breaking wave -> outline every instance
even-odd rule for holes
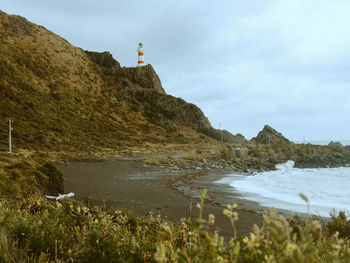
[[[273,207],[303,213],[307,212],[307,207],[304,201],[299,197],[299,193],[302,193],[308,197],[310,206],[310,212],[325,217],[329,217],[330,213],[334,208],[337,211],[341,210],[350,211],[350,168],[347,167],[335,168],[305,169],[293,168],[294,162],[289,160],[287,163],[275,166],[278,170],[254,174],[250,176],[232,174],[216,182],[221,183],[228,184],[241,194],[242,198],[258,202],[261,206]]]

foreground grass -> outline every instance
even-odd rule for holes
[[[39,197],[32,197],[21,202],[15,201],[2,201],[0,209],[0,262],[138,262],[151,261],[157,239],[157,232],[160,224],[156,219],[151,217],[147,219],[138,218],[121,211],[111,211],[97,206],[87,207],[73,200],[49,201]]]
[[[263,215],[264,222],[261,227],[254,226],[249,236],[236,236],[235,223],[238,219],[235,205],[229,206],[223,212],[232,223],[233,235],[231,240],[226,240],[218,235],[215,229],[215,217],[211,214],[207,221],[202,216],[204,197],[204,192],[199,207],[199,217],[192,222],[183,218],[181,224],[174,224],[158,217],[151,215],[147,218],[136,217],[126,212],[110,210],[104,207],[93,206],[89,207],[73,200],[63,200],[57,201],[47,200],[38,195],[34,195],[24,200],[1,200],[0,205],[0,262],[346,262],[350,262],[349,222],[343,213],[329,222],[327,227],[322,226],[320,221],[309,218],[304,219],[296,218],[289,220],[277,215],[274,209]]]

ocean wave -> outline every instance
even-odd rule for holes
[[[293,168],[294,163],[292,160],[276,166],[277,170],[255,174],[251,176],[231,175],[218,181],[218,183],[228,184],[236,191],[240,192],[243,198],[258,202],[261,206],[273,207],[303,213],[307,212],[307,207],[304,201],[299,197],[299,193],[302,193],[308,197],[310,205],[310,212],[328,218],[332,209],[350,211],[350,193],[349,189],[350,181],[350,168],[346,167],[336,168],[306,169]]]

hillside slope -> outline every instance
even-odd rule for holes
[[[12,16],[0,11],[0,120],[0,147],[5,148],[7,144],[7,117],[13,117],[15,128],[13,132],[16,147],[26,148],[60,150],[106,148],[113,148],[145,142],[168,142],[178,135],[199,137],[198,131],[216,138],[220,138],[220,131],[213,129],[209,121],[198,107],[183,100],[166,94],[156,73],[151,65],[139,68],[124,68],[107,52],[101,53],[85,51],[72,45],[60,37],[42,27],[34,24],[19,16]],[[223,139],[234,141],[236,137],[228,133]]]

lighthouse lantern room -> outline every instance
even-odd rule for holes
[[[138,62],[137,67],[139,67],[144,65],[144,57],[143,44],[140,42],[138,45]]]

